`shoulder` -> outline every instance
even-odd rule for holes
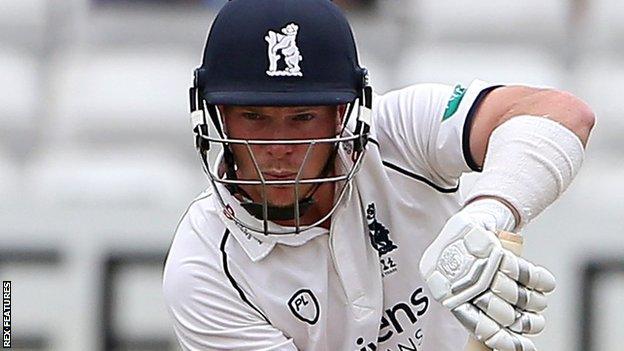
[[[441,119],[452,94],[455,86],[435,83],[422,83],[412,85],[376,96],[373,100],[372,123],[372,135],[381,138],[387,137],[393,139],[402,136],[412,140],[416,132],[427,130],[433,121]]]
[[[454,86],[450,85],[434,83],[422,83],[412,85],[399,89],[390,91],[384,94],[374,96],[373,100],[371,134],[372,138],[387,139],[391,142],[404,139],[408,143],[414,141],[417,133],[427,130],[432,121],[441,119],[449,99],[453,94]]]
[[[162,290],[165,306],[172,320],[177,338],[185,350],[214,349],[258,350],[263,349],[294,349],[294,344],[278,330],[271,326],[266,316],[256,305],[247,288],[248,284],[241,277],[240,270],[226,255],[225,244],[229,234],[220,218],[215,212],[216,205],[210,194],[204,194],[192,202],[180,221],[167,257],[163,273]]]
[[[427,111],[437,114],[444,112],[444,117],[448,117],[464,107],[469,106],[475,101],[480,93],[501,86],[477,79],[475,79],[469,85],[455,84],[426,83],[416,84],[375,96],[373,103],[373,110],[378,114],[390,114],[394,115],[417,112],[420,113]]]
[[[218,246],[218,237],[219,232],[223,232],[224,226],[218,215],[219,208],[215,200],[215,196],[212,188],[208,188],[196,197],[188,206],[181,217],[176,227],[172,247],[178,242],[181,247],[183,243],[189,243],[198,244],[199,247]]]
[[[372,109],[372,124],[373,136],[375,129],[388,127],[388,125],[393,125],[412,116],[423,118],[423,111],[429,111],[428,115],[437,114],[441,108],[444,108],[449,99],[453,94],[455,86],[451,85],[436,83],[420,83],[411,85],[384,93],[373,92]],[[349,130],[355,130],[356,118],[350,118],[348,126]]]
[[[163,272],[163,287],[166,293],[175,294],[181,291],[179,287],[196,278],[199,271],[217,276],[222,275],[219,250],[219,244],[225,232],[225,227],[216,214],[214,207],[212,191],[208,189],[192,201],[182,216],[178,224],[171,244],[166,257]]]
[[[373,104],[373,110],[379,113],[390,112],[399,112],[406,109],[412,109],[415,107],[421,107],[423,108],[430,107],[432,103],[437,104],[440,100],[445,101],[452,95],[454,89],[453,85],[434,83],[422,83],[412,85],[399,89],[393,90],[381,95],[376,95]]]

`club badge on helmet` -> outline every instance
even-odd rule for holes
[[[194,83],[190,90],[191,119],[196,147],[218,200],[224,208],[230,208],[222,194],[224,190],[243,199],[241,206],[251,215],[252,220],[246,220],[235,214],[230,216],[237,224],[247,230],[267,235],[300,233],[323,222],[333,213],[362,162],[369,133],[372,92],[367,79],[367,70],[359,66],[356,47],[351,29],[342,11],[329,0],[231,0],[223,7],[216,17],[209,32],[201,66],[194,71]],[[274,140],[234,139],[228,136],[220,118],[217,105],[254,106],[314,106],[347,104],[347,109],[340,132],[333,137],[321,139]],[[254,158],[251,146],[269,144],[309,145],[296,178],[292,180],[266,180]],[[341,183],[339,195],[335,197],[333,207],[324,217],[309,225],[301,225],[300,218],[313,202],[311,194],[300,194],[300,186],[312,184],[314,189],[324,182]],[[279,207],[270,205],[265,195],[260,203],[253,202],[242,189],[242,185],[261,186],[264,194],[267,187],[279,185],[293,187],[293,206]],[[328,144],[333,145],[333,153],[320,176],[313,178],[301,177],[308,155],[314,146]],[[236,161],[230,145],[243,145],[250,152],[259,180],[236,179]],[[340,146],[351,150],[351,162],[342,167],[342,174],[330,173]],[[275,220],[294,220],[294,226],[275,229],[268,223]],[[216,146],[221,150],[213,165],[208,162],[208,151]],[[354,130],[346,128],[349,119],[355,119]],[[215,132],[210,135],[210,122]]]

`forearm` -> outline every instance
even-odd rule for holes
[[[520,86],[513,86],[496,89],[489,93],[479,108],[478,115],[471,126],[470,139],[471,156],[478,165],[482,167],[490,136],[497,127],[518,116],[526,115],[539,116],[558,122],[576,135],[584,146],[587,144],[590,132],[595,122],[595,115],[589,106],[582,100],[567,92],[550,89],[542,89]]]
[[[502,115],[498,123],[500,125],[517,116],[525,115],[540,116],[557,122],[575,134],[579,139],[585,148],[590,132],[595,122],[595,115],[589,106],[583,101],[577,97],[567,92],[563,91],[548,89],[541,89],[517,101],[511,107],[506,113]]]

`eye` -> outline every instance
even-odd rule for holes
[[[298,121],[309,121],[315,118],[315,116],[311,114],[307,113],[303,114],[294,115],[293,120]]]
[[[262,119],[262,116],[260,114],[252,112],[244,112],[242,115],[245,119],[253,121],[260,120]]]

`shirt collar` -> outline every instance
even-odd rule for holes
[[[327,229],[320,227],[311,228],[298,234],[270,235],[265,235],[249,229],[237,223],[232,217],[235,216],[244,222],[252,224],[260,228],[263,222],[254,217],[245,210],[240,204],[239,200],[232,196],[226,188],[221,184],[217,183],[216,185],[226,207],[225,209],[219,202],[219,200],[216,196],[212,198],[215,203],[215,207],[219,209],[218,214],[220,218],[240,244],[245,252],[253,262],[261,260],[269,254],[276,244],[281,244],[289,246],[300,246],[313,239],[321,235],[329,233]],[[269,221],[269,228],[276,230],[284,230],[291,229],[291,227],[282,226]]]

